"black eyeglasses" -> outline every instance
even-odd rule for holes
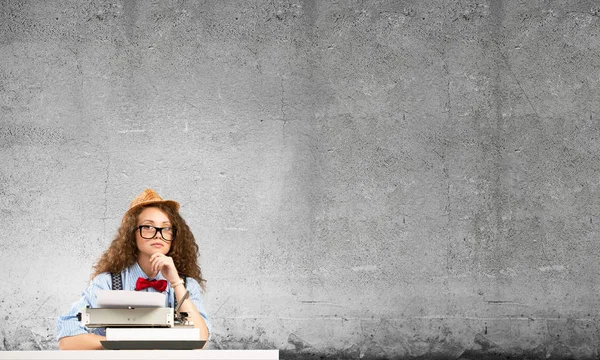
[[[160,228],[149,225],[140,225],[138,227],[141,237],[145,239],[151,239],[155,237],[158,232],[160,232],[162,238],[166,241],[171,241],[175,239],[176,233],[176,229],[172,227],[164,227]]]

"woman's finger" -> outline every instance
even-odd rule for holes
[[[152,268],[154,272],[156,272],[160,270],[160,258],[156,257],[152,262]]]

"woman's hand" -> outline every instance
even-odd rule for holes
[[[155,252],[149,259],[154,273],[158,273],[160,271],[165,279],[172,283],[179,281],[179,277],[178,272],[175,266],[172,258],[163,254],[159,252]]]

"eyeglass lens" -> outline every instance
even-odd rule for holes
[[[172,227],[168,227],[160,228],[148,225],[143,225],[139,227],[141,237],[147,239],[151,239],[155,237],[158,232],[160,232],[161,236],[164,240],[171,241],[174,237],[174,230]]]

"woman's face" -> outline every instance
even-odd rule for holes
[[[136,241],[137,247],[140,253],[149,256],[157,252],[164,254],[168,253],[171,246],[171,242],[164,239],[173,239],[173,234],[169,229],[173,226],[165,212],[155,207],[148,207],[143,210],[138,217],[138,227],[136,230]],[[158,231],[154,228],[163,228],[161,236],[161,231]],[[140,232],[139,226],[145,226]]]

